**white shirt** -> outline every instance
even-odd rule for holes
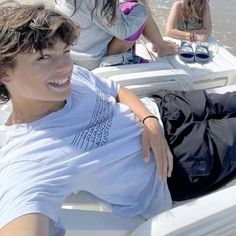
[[[156,167],[153,155],[147,165],[143,160],[141,152],[141,137],[142,125],[126,105],[117,103],[115,98],[119,90],[119,85],[109,80],[101,80],[81,67],[75,67],[73,72],[72,93],[64,107],[60,110],[31,123],[4,127],[8,138],[6,144],[0,151],[0,228],[15,218],[28,213],[40,213],[50,217],[52,226],[56,231],[61,228],[59,211],[64,200],[69,194],[81,191],[87,191],[100,198],[108,204],[115,213],[122,216],[131,217],[138,215],[148,218],[171,207],[171,199],[167,184],[161,181],[156,174]],[[155,115],[159,116],[156,104],[146,97],[144,101]]]

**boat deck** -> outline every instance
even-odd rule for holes
[[[189,63],[183,62],[180,58],[178,54],[159,58],[156,53],[154,53],[150,50],[151,45],[141,40],[139,44],[137,44],[137,54],[144,57],[150,61],[159,64],[164,64],[168,65],[172,69],[182,69],[188,73],[191,76],[193,84],[193,89],[202,89],[214,87],[218,87],[230,85],[236,83],[236,57],[227,50],[214,38],[210,36],[208,44],[210,56],[210,62],[203,64],[195,62],[193,63]],[[165,40],[170,40],[176,42],[179,46],[181,41],[176,39],[166,37]],[[194,42],[192,46],[194,50],[196,46]]]

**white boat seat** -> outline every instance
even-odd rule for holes
[[[226,235],[224,236],[236,235],[236,222],[236,185],[230,187],[194,200],[188,203],[170,210],[158,215],[147,221],[138,227],[130,236],[162,236],[166,235],[179,236],[189,236],[210,235],[219,236]]]
[[[146,224],[145,220],[141,217],[138,217],[129,219],[121,217],[114,215],[104,203],[90,194],[86,193],[81,193],[70,196],[66,199],[63,205],[62,210],[62,218],[65,226],[67,230],[66,236],[73,236],[77,235],[86,236],[100,236],[98,235],[107,236],[125,236],[129,235],[133,230],[134,232],[132,236],[138,236],[138,231],[134,231],[137,227],[143,223]],[[231,195],[234,196],[234,204],[236,204],[235,200],[236,198],[235,194],[236,190],[236,179],[234,179],[225,188],[226,190],[230,188],[230,192],[227,192],[227,195],[224,195],[224,191],[220,199],[222,202],[226,202],[227,196]],[[215,92],[224,93],[228,91],[236,91],[236,85],[224,87],[207,90],[209,92]],[[1,121],[5,120],[11,109],[9,104],[0,106],[1,114]],[[187,202],[188,206],[196,206],[193,212],[198,209],[198,199]],[[171,215],[165,213],[166,217],[162,222],[164,228],[169,220]],[[187,205],[184,204],[183,206],[179,206],[178,210],[177,219],[182,212],[181,207],[186,208]],[[209,205],[218,206],[218,203],[214,202],[212,205],[212,200],[207,202]],[[149,81],[151,85],[153,81],[153,76],[147,77],[150,79]],[[149,227],[150,231],[150,223],[143,227]],[[1,132],[0,136],[3,140],[4,138]],[[235,208],[233,208],[234,215],[236,215]],[[150,234],[143,234],[146,236],[152,235]],[[172,213],[173,208],[169,213],[173,214]],[[176,90],[176,87],[172,88]],[[206,201],[209,198],[205,198]],[[183,201],[180,205],[184,203]],[[221,211],[219,209],[219,214]]]
[[[138,72],[152,71],[163,70],[173,69],[173,67],[168,63],[164,62],[156,63],[157,62],[153,63],[135,64],[124,65],[118,66],[100,67],[93,70],[92,71],[94,74],[102,78],[107,78],[114,75],[120,75]]]
[[[210,235],[214,236],[229,235],[227,236],[235,235],[236,231],[236,201],[236,184],[232,186],[224,189],[190,201],[188,202],[156,216],[147,221],[146,221],[140,217],[132,218],[132,219],[120,217],[108,212],[97,212],[83,211],[75,209],[62,209],[61,214],[64,224],[67,229],[66,236],[129,236],[162,236],[166,235],[181,236],[189,236]]]
[[[148,51],[151,58],[153,62],[157,64],[164,63],[168,64],[173,69],[182,69],[188,73],[192,78],[193,85],[193,89],[203,89],[226,86],[236,84],[236,57],[233,55],[221,45],[217,41],[214,37],[209,37],[209,47],[211,59],[209,63],[202,64],[196,62],[192,63],[188,63],[184,62],[180,59],[178,55],[172,55],[164,57],[157,57],[157,55],[151,51],[151,44],[141,41],[137,45],[137,54]],[[180,45],[181,41],[180,40],[168,37],[165,37],[166,40],[170,40],[175,42]],[[194,49],[196,46],[193,42]]]
[[[126,87],[133,91],[136,95],[141,96],[146,96],[151,94],[157,91],[162,89],[173,90],[181,90],[186,91],[191,90],[193,86],[191,78],[188,73],[180,69],[171,69],[167,70],[162,70],[139,72],[124,74],[119,75],[115,75],[108,77],[108,78],[117,82],[121,85]]]

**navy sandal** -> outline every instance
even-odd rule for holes
[[[209,62],[210,58],[210,56],[208,46],[202,44],[198,44],[196,47],[195,52],[195,61],[199,63],[205,63]]]
[[[182,41],[180,47],[178,54],[182,61],[189,63],[190,63],[194,62],[195,56],[191,43],[187,41]]]

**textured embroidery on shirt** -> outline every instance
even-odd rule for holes
[[[114,115],[114,106],[110,100],[109,101],[109,96],[106,95],[101,92],[99,92],[96,98],[96,104],[89,124],[87,128],[84,130],[76,134],[72,142],[72,145],[80,148],[84,150],[84,151],[88,151],[100,146],[101,146],[107,143],[109,135],[109,133],[112,123],[112,118]]]

